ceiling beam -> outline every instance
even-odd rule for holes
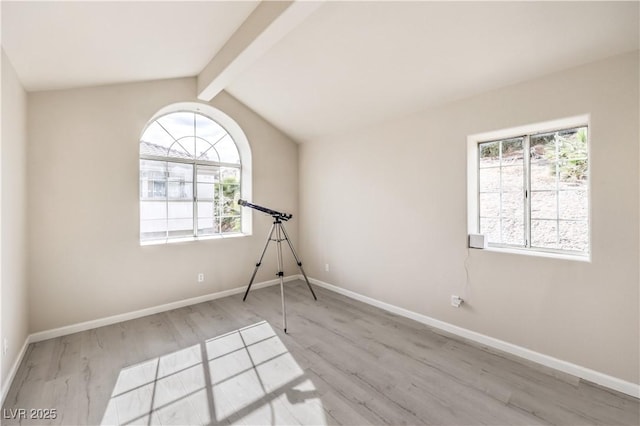
[[[323,1],[262,1],[243,23],[211,61],[205,67],[197,77],[197,83],[198,99],[205,101],[210,101],[227,86],[242,72],[264,54],[281,39],[301,23],[321,5]]]

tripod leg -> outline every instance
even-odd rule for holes
[[[243,300],[244,301],[245,301],[252,285],[258,270],[261,265],[263,258],[265,254],[270,241],[271,241],[272,237],[276,225],[275,222],[272,226],[265,245],[261,255],[256,265],[248,286],[244,295]]]
[[[285,298],[284,287],[283,274],[283,265],[281,245],[282,238],[281,237],[281,224],[277,222],[276,226],[277,255],[278,267],[278,274],[280,282],[281,296],[282,305],[283,323],[284,332],[287,333],[287,324],[286,315]]]
[[[313,289],[306,275],[302,266],[302,262],[299,259],[285,229],[283,225],[281,224],[282,231],[295,259],[300,270],[312,295],[317,302],[317,298]]]

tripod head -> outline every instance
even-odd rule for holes
[[[250,203],[241,199],[237,202],[240,206],[252,208],[265,213],[271,215],[274,219],[282,221],[287,221],[292,218],[292,214],[283,213],[265,207]]]

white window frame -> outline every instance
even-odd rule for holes
[[[226,114],[213,106],[196,102],[180,102],[166,106],[155,113],[146,124],[138,137],[139,142],[148,126],[161,117],[176,112],[192,112],[201,114],[211,119],[224,128],[234,141],[240,157],[240,166],[232,164],[232,167],[238,167],[240,171],[240,193],[242,199],[252,199],[252,158],[251,149],[247,137],[236,121]],[[192,241],[218,239],[247,236],[252,235],[252,217],[250,209],[241,209],[241,232],[200,236],[192,236],[180,238],[169,238],[141,241],[139,233],[139,242],[141,246],[176,243]],[[193,164],[195,177],[197,164],[207,164],[206,160],[195,163],[193,161],[167,157],[157,158],[150,156],[144,156],[139,155],[139,159],[145,158],[154,160]],[[196,182],[194,177],[194,198]],[[194,230],[196,220],[197,216],[194,216]],[[139,172],[138,174],[138,188],[139,186]],[[140,201],[137,205],[140,209]],[[137,216],[140,218],[140,211]]]
[[[525,136],[527,141],[530,135],[578,127],[587,127],[589,130],[587,134],[587,153],[589,164],[589,177],[587,181],[588,201],[588,251],[583,254],[557,249],[547,249],[535,247],[519,247],[490,244],[486,250],[490,251],[511,253],[591,262],[592,235],[591,204],[591,186],[592,164],[590,150],[590,141],[591,135],[589,114],[585,114],[571,117],[476,134],[467,136],[467,208],[468,212],[467,221],[468,234],[479,234],[479,144],[488,142]],[[529,172],[529,157],[525,156],[525,172],[526,186],[524,182],[522,187],[526,190],[530,185],[528,176]],[[525,211],[525,228],[529,229],[531,225],[531,216]],[[525,195],[530,198],[530,193]]]

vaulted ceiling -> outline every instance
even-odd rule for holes
[[[639,48],[639,2],[292,2],[2,2],[2,45],[27,90],[32,91],[189,76],[198,76],[198,97],[207,101],[224,89],[294,138],[302,142],[480,93]]]

